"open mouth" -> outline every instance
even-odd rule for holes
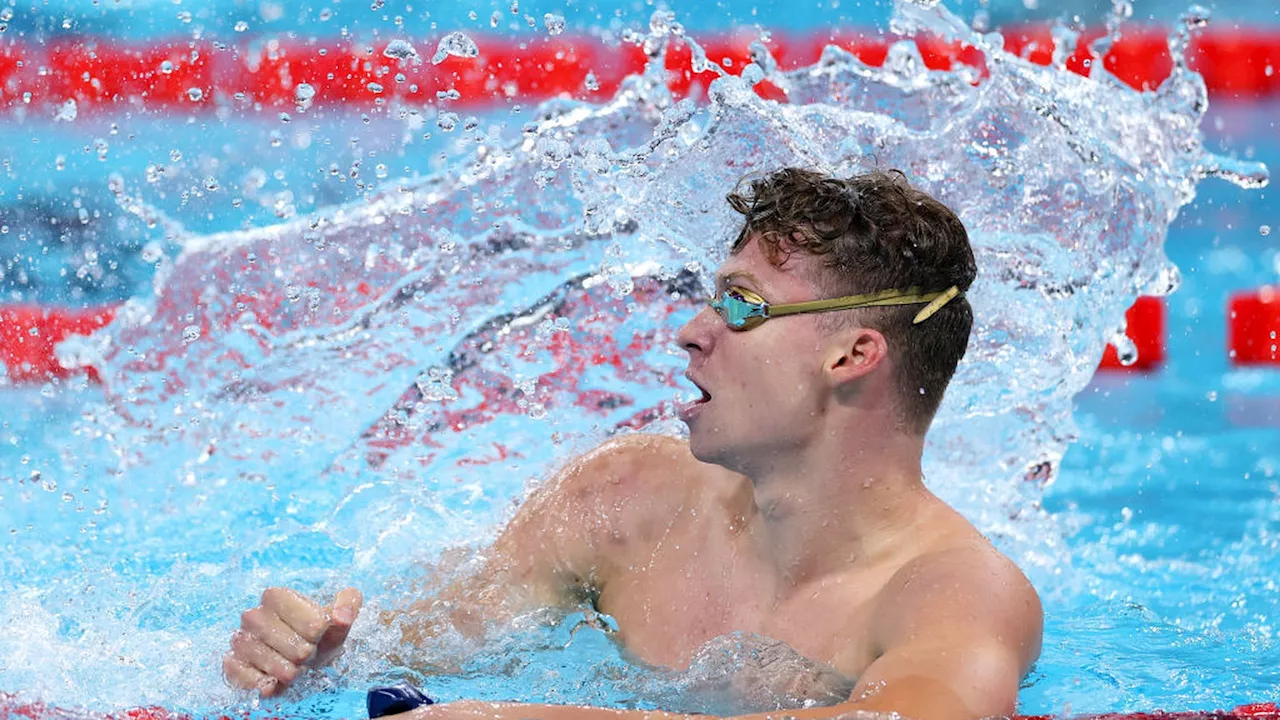
[[[710,401],[712,395],[696,381],[687,375],[686,374],[686,379],[694,386],[699,393],[699,396],[690,401],[690,405],[696,405],[703,404]]]

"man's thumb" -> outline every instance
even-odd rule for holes
[[[361,593],[352,587],[340,591],[329,611],[329,626],[317,643],[316,654],[313,663],[317,665],[328,663],[341,648],[360,610],[363,599]]]
[[[354,588],[346,588],[337,594],[330,614],[331,620],[331,625],[349,628],[354,622],[362,606],[363,600],[361,592]]]

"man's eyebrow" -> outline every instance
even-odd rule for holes
[[[715,280],[717,287],[721,287],[729,284],[736,278],[741,278],[746,280],[751,284],[758,288],[761,284],[759,280],[751,273],[747,271],[739,270],[722,275],[717,273]]]

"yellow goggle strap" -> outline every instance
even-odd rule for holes
[[[753,292],[737,289],[744,297],[763,304],[765,309],[765,318],[771,318],[794,314],[823,312],[868,307],[928,303],[928,305],[915,315],[912,322],[918,324],[925,321],[950,301],[960,295],[959,287],[954,285],[943,291],[923,292],[917,287],[911,287],[903,290],[893,289],[872,293],[828,299],[784,304],[769,304]]]

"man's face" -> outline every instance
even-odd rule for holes
[[[679,342],[689,355],[687,377],[702,391],[702,398],[683,407],[681,417],[689,425],[691,449],[698,459],[741,471],[757,464],[756,459],[771,453],[802,446],[817,430],[828,396],[822,370],[829,340],[823,337],[812,314],[773,319],[749,331],[734,331],[709,307],[705,307],[679,331]],[[779,268],[767,261],[758,242],[752,240],[738,253],[730,257],[716,274],[717,293],[732,284],[753,291],[774,304],[816,299],[819,293],[807,276],[816,259],[804,253],[795,253]]]

